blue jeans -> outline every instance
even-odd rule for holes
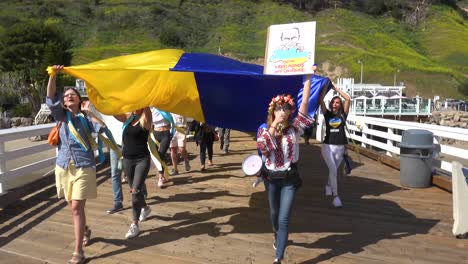
[[[114,198],[114,206],[117,206],[122,205],[123,199],[122,187],[121,178],[122,170],[118,168],[118,163],[119,161],[117,153],[111,149],[110,152],[110,163],[111,171],[112,187]]]
[[[276,237],[276,258],[283,259],[286,246],[288,239],[288,226],[294,200],[297,191],[300,185],[298,185],[293,182],[289,182],[285,180],[268,180],[268,194],[270,209],[270,215],[274,232]]]

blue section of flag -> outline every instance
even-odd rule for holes
[[[309,103],[308,112],[309,116],[314,117],[315,114],[320,104],[319,100],[322,89],[327,89],[327,92],[331,87],[331,82],[328,78],[316,75],[315,74],[312,78],[311,83],[311,92],[309,98]],[[297,107],[299,107],[302,101],[303,88],[300,88],[300,90],[297,96]]]
[[[266,121],[268,105],[273,97],[279,94],[290,94],[296,99],[302,99],[303,76],[295,75],[291,76],[263,75],[263,66],[241,62],[221,56],[211,54],[191,53],[184,53],[172,71],[185,71],[194,73],[205,121],[211,125],[245,131],[256,131],[260,124]],[[328,77],[314,76],[311,83],[312,87],[311,94],[309,98],[309,113],[313,116],[319,104],[320,90],[329,83]]]
[[[211,73],[195,73],[195,77],[198,88],[201,104],[206,122],[216,126],[244,131],[255,131],[261,123],[265,122],[267,114],[268,105],[273,97],[279,94],[285,93],[294,95],[298,92],[302,77],[298,76],[269,76],[263,75],[259,76],[239,75],[232,74],[228,75],[223,75]]]
[[[222,56],[212,54],[198,53],[184,53],[180,58],[178,62],[175,67],[170,69],[172,71],[181,71],[190,72],[205,73],[228,74],[257,75],[263,75],[263,66],[253,64],[245,63],[232,59]]]

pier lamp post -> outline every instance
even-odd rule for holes
[[[396,83],[397,73],[401,72],[400,71],[398,68],[395,72],[394,77],[394,86],[396,86]]]
[[[358,60],[358,63],[361,65],[360,70],[360,84],[362,84],[363,80],[363,60],[359,59],[361,60]]]

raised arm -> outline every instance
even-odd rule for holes
[[[323,87],[321,92],[319,102],[320,100],[320,107],[323,114],[324,114],[328,111],[327,108],[326,103],[325,105],[324,99],[328,91],[326,87]]]
[[[152,113],[149,107],[145,107],[143,110],[142,116],[141,117],[144,124],[144,128],[149,131],[150,129],[151,131],[152,123]]]
[[[47,89],[47,97],[51,98],[55,97],[56,93],[56,75],[62,71],[64,66],[62,65],[54,65],[52,66],[53,72],[53,74],[49,76],[48,84]]]
[[[129,115],[127,114],[117,114],[119,115],[114,115],[114,118],[121,122],[125,122],[128,119]]]
[[[342,97],[344,98],[344,102],[343,109],[346,114],[350,113],[349,112],[350,106],[350,100],[351,100],[349,95],[345,92],[339,88],[333,83],[334,90]]]
[[[302,101],[299,110],[299,112],[307,116],[308,114],[308,108],[310,93],[311,79],[312,75],[306,75],[306,79],[304,83],[303,93],[302,97]]]

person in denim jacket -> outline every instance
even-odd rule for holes
[[[91,230],[86,226],[85,205],[87,199],[92,199],[97,197],[96,177],[96,166],[93,148],[92,148],[94,141],[93,135],[104,132],[105,127],[104,123],[95,117],[89,110],[89,102],[83,104],[82,98],[77,90],[73,88],[68,89],[64,91],[63,95],[56,93],[56,75],[62,71],[63,65],[54,65],[48,82],[46,102],[55,120],[61,123],[59,130],[59,140],[55,171],[57,192],[59,198],[64,197],[71,209],[74,226],[75,241],[74,250],[72,257],[68,262],[74,264],[79,263],[83,263],[85,259],[82,247],[88,245],[90,238]]]

